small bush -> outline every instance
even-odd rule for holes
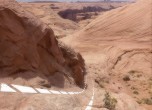
[[[137,76],[138,78],[142,76],[143,75],[139,74]]]
[[[152,81],[152,77],[148,79],[150,80],[151,81]]]
[[[148,99],[150,98],[147,98],[143,99],[144,104],[151,105],[152,105],[152,98]]]
[[[131,89],[133,90],[135,90],[138,89],[132,86]]]
[[[103,82],[99,81],[101,80],[95,79],[95,82],[102,88],[104,88]]]
[[[123,80],[126,81],[130,81],[130,77],[127,75],[123,77]]]
[[[133,74],[137,71],[134,70],[131,70],[127,73]]]
[[[107,92],[105,95],[105,97],[103,101],[104,101],[104,107],[110,110],[115,110],[115,107],[117,103],[117,100],[116,99],[111,97],[109,93]]]
[[[143,101],[140,100],[136,101],[138,104],[142,104],[142,102]]]
[[[138,95],[140,93],[137,91],[133,91],[134,94]]]
[[[152,88],[152,82],[149,82],[149,88]]]

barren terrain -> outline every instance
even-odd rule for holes
[[[45,3],[41,2],[39,3],[20,3],[26,10],[31,12],[39,18],[45,23],[49,25],[54,31],[56,36],[59,38],[65,37],[65,36],[73,34],[76,31],[80,30],[89,23],[96,17],[100,14],[104,13],[106,11],[119,7],[130,3],[67,3],[50,3],[52,2]]]
[[[0,3],[0,80],[0,110],[92,110],[152,110],[152,28],[152,4],[151,0],[139,0],[134,3],[70,3],[18,3],[13,0],[2,0]],[[25,93],[14,87],[12,84],[20,85],[24,87],[30,87],[37,93]],[[5,88],[5,84],[17,92],[8,92]],[[42,93],[39,89],[47,90],[47,93]],[[59,91],[59,94],[54,94],[50,91]],[[72,12],[74,15],[70,16]],[[86,10],[84,12],[84,6]],[[68,13],[68,16],[64,16]]]
[[[94,68],[91,68],[92,72],[92,76],[96,76],[95,81],[98,85],[97,89],[102,90],[106,90],[106,91],[118,94],[127,94],[131,96],[135,101],[139,103],[139,106],[143,106],[146,109],[151,110],[151,96],[152,98],[151,90],[152,90],[151,86],[152,64],[152,46],[151,13],[151,7],[152,5],[150,0],[145,1],[141,0],[136,3],[119,8],[108,12],[103,14],[98,17],[85,27],[79,32],[74,35],[64,38],[62,40],[74,48],[82,54],[86,62],[86,64],[95,65]],[[117,110],[135,110],[135,108],[126,108],[130,106],[134,106],[134,102],[132,105],[128,100],[129,105],[124,108],[120,108]],[[102,104],[98,102],[98,107],[102,109]],[[124,101],[125,97],[121,96]],[[72,44],[71,41],[75,41]],[[98,100],[103,101],[100,99],[96,99]]]

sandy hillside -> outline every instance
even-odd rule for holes
[[[117,100],[116,107],[115,105],[116,110],[145,110],[143,109],[152,110],[152,87],[151,83],[152,67],[152,29],[151,31],[152,25],[151,26],[152,18],[152,10],[151,8],[152,4],[151,0],[140,0],[135,3],[121,7],[111,11],[105,13],[94,20],[81,31],[71,36],[61,39],[65,42],[78,51],[82,53],[88,66],[89,64],[90,70],[92,74],[95,78],[95,82],[98,84],[97,88],[100,92],[98,93],[97,97],[102,97],[102,91],[106,90],[112,94],[110,95],[116,94],[120,97],[114,96]],[[95,108],[101,108],[105,106],[102,102],[101,98],[97,98],[96,101]],[[131,99],[138,103],[138,104],[133,103],[128,101],[130,95]],[[125,98],[126,96],[121,94],[125,94],[129,95],[127,99]],[[124,99],[128,100],[126,105]],[[119,102],[119,97],[123,101]],[[141,106],[145,108],[140,108],[136,106]]]
[[[34,2],[36,3],[24,3],[20,2],[20,3],[26,10],[31,12],[39,18],[45,23],[49,25],[54,31],[56,36],[60,38],[69,35],[73,34],[74,32],[79,30],[86,25],[95,18],[95,17],[104,12],[110,10],[114,8],[118,8],[119,7],[128,4],[126,3],[87,3],[56,3],[50,2],[46,3],[44,2],[40,3]],[[85,11],[84,9],[85,7]]]
[[[126,41],[132,40],[130,41],[149,41],[151,38],[151,5],[150,0],[146,1],[144,1],[135,3],[110,11],[106,13],[105,13],[93,21],[88,25],[81,31],[75,35],[77,37],[71,37],[72,39],[81,41],[85,43],[89,43],[91,42],[93,43],[99,40],[102,41],[108,41],[114,40],[121,41],[125,40]]]
[[[92,110],[152,110],[152,38],[151,21],[152,23],[151,8],[151,0],[139,0],[138,2],[126,5],[110,11],[104,12],[95,19],[80,31],[79,32],[75,32],[79,26],[73,22],[62,18],[57,15],[58,12],[63,10],[64,6],[71,6],[70,9],[74,8],[72,3],[63,5],[64,3],[59,4],[57,7],[51,4],[47,5],[42,3],[24,4],[19,4],[13,0],[1,0],[0,3],[0,78],[0,110],[89,110],[85,108],[89,108],[92,107]],[[36,94],[24,93],[10,84],[15,84],[24,86],[28,86],[36,91]],[[61,94],[54,94],[51,91],[46,93],[38,91],[36,88],[47,90],[56,90]],[[17,92],[11,93],[3,89],[7,88],[4,83]],[[67,34],[71,35],[58,40],[56,39],[56,35],[67,35]],[[84,6],[88,6],[88,4],[82,4],[82,6],[75,4],[76,8],[81,10]],[[63,7],[58,10],[52,9],[52,5],[54,8]],[[63,44],[60,40],[66,43],[67,45]],[[73,94],[73,92],[78,92],[79,94]],[[78,15],[85,15],[84,12]],[[68,94],[62,94],[66,92]]]
[[[70,34],[79,29],[79,25],[76,23],[72,21],[65,19],[61,18],[56,12],[55,13],[51,7],[51,3],[44,4],[42,3],[20,3],[23,7],[25,9],[30,12],[31,12],[35,15],[50,27],[54,30],[55,35],[60,38],[61,37],[65,37],[65,36]]]

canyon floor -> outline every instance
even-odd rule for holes
[[[123,2],[117,2],[107,3],[103,2],[99,3],[63,3],[49,2],[45,3],[41,2],[27,3],[17,3],[12,0],[5,4],[5,0],[0,7],[0,34],[5,37],[0,37],[0,106],[0,110],[152,110],[152,23],[152,0],[139,0],[133,3]],[[23,93],[10,85],[12,84],[50,90],[60,91],[61,94],[40,94],[42,93],[33,94]],[[2,86],[3,82],[16,91],[16,93],[2,92]],[[67,92],[83,92],[79,94],[62,94],[62,91]],[[13,26],[16,26],[16,30]]]

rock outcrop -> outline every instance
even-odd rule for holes
[[[101,7],[103,6],[90,6],[84,7],[81,9],[68,9],[61,11],[58,12],[58,13],[62,18],[71,20],[77,22],[81,21],[82,20],[91,19],[92,16],[96,16],[100,13],[97,12],[101,12],[108,11],[115,8],[116,7],[114,7],[110,5],[110,7],[106,8]]]
[[[18,4],[12,0],[11,1],[5,0],[0,2],[0,72],[4,74],[4,76],[17,74],[18,73],[23,73],[28,71],[32,71],[35,73],[39,73],[48,76],[52,75],[56,72],[60,72],[68,76],[73,76],[77,84],[82,85],[83,81],[84,73],[84,61],[80,54],[76,53],[72,54],[73,59],[72,57],[68,55],[70,54],[64,47],[60,47],[57,40],[56,39],[53,30],[50,29],[47,25],[42,22],[31,13],[30,13],[26,11]],[[75,71],[78,69],[80,71]],[[65,54],[68,56],[65,57]],[[74,77],[75,76],[80,76],[78,77]],[[81,77],[80,79],[78,78]]]

